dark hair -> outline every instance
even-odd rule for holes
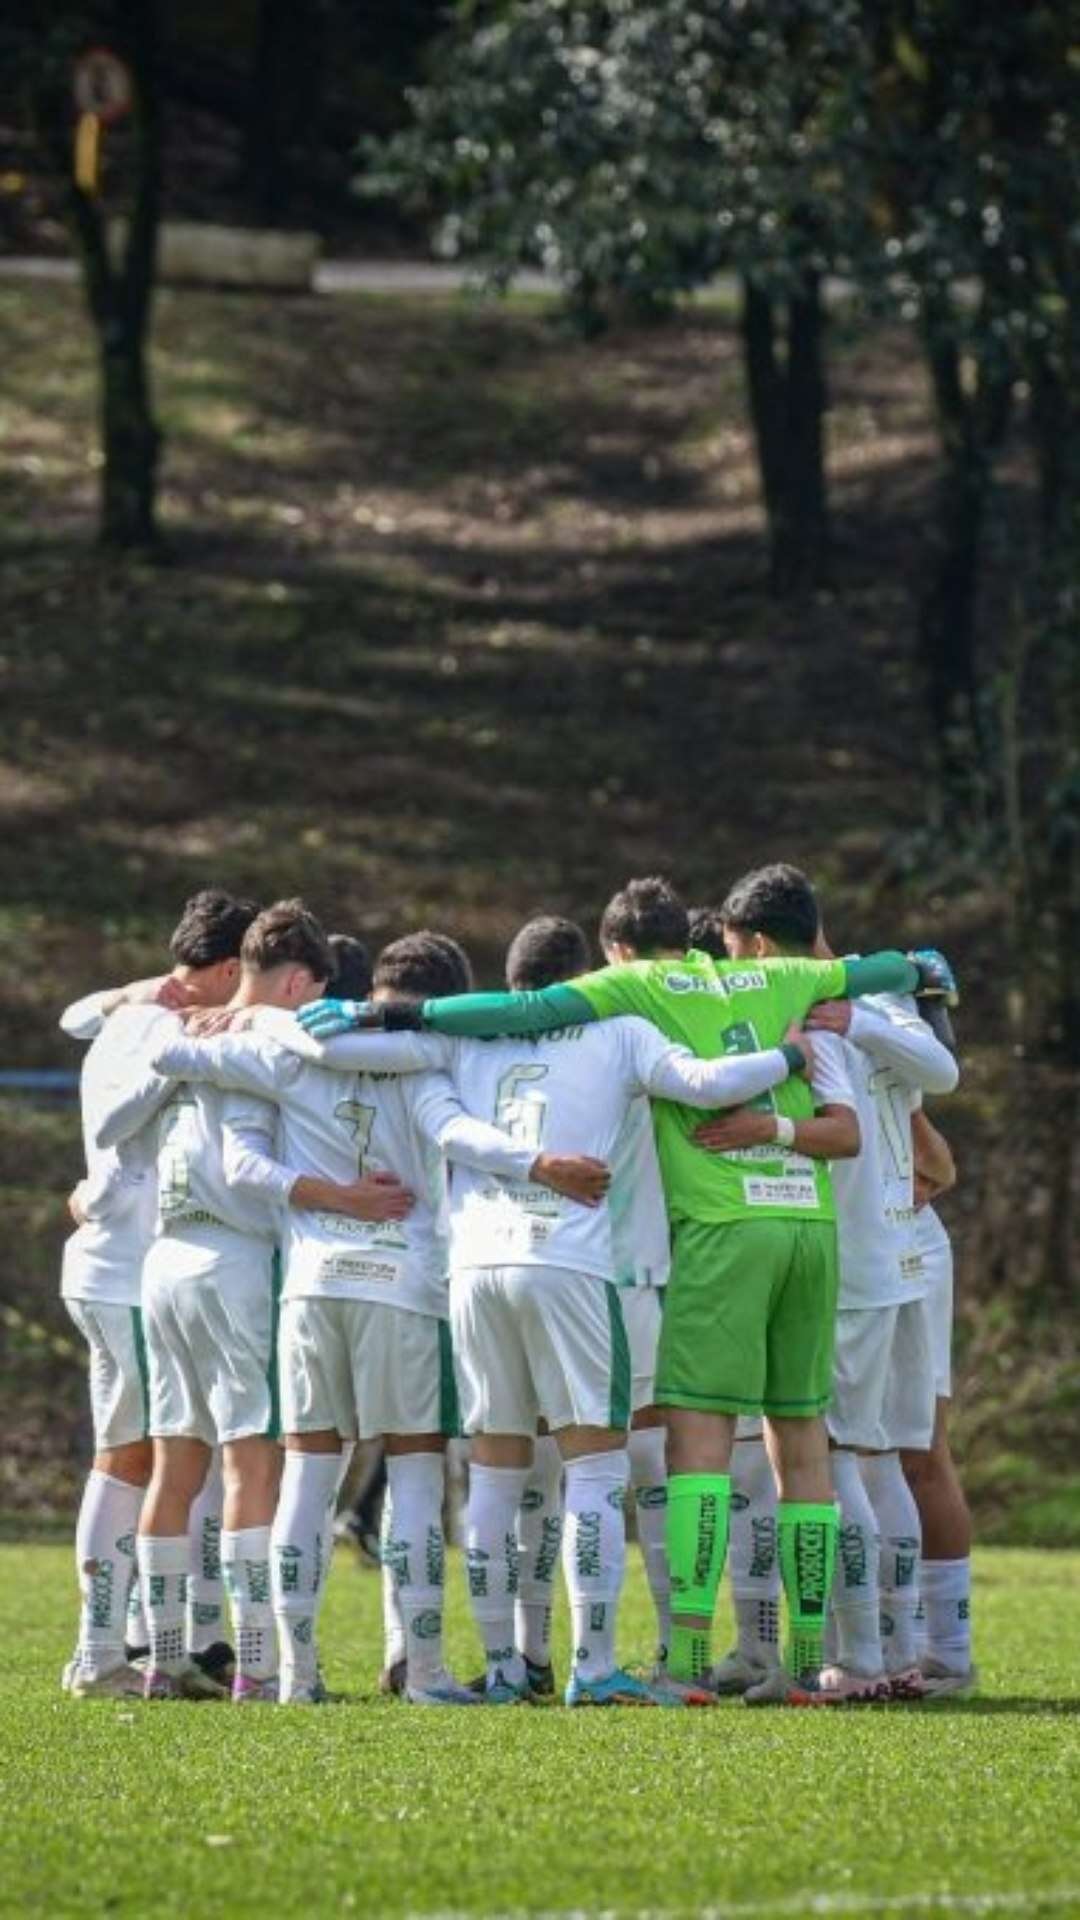
[[[403,999],[422,999],[456,995],[470,991],[473,983],[472,967],[467,954],[460,944],[451,937],[424,929],[389,944],[379,953],[374,967],[373,988]]]
[[[720,909],[713,907],[697,907],[689,910],[689,944],[691,948],[704,952],[716,959],[724,960],[728,958],[723,936],[723,919]]]
[[[600,940],[603,947],[621,943],[642,956],[664,949],[685,952],[689,943],[689,927],[687,911],[672,885],[663,878],[654,876],[632,880],[609,901],[602,915],[600,926]]]
[[[261,911],[252,922],[241,947],[241,961],[246,969],[262,973],[287,964],[307,967],[316,981],[327,982],[334,971],[334,960],[326,934],[320,922],[301,899],[295,898],[277,902]]]
[[[372,983],[372,964],[368,949],[361,939],[344,934],[334,933],[327,937],[333,961],[333,971],[327,986],[327,994],[334,997],[362,1000],[368,998]]]
[[[186,900],[181,917],[170,939],[170,953],[174,964],[200,969],[240,955],[243,939],[259,911],[255,902],[236,898],[222,889],[204,889]]]
[[[505,965],[507,985],[513,990],[539,989],[553,983],[565,981],[588,969],[590,955],[587,938],[580,926],[565,918],[550,915],[533,918],[521,927],[508,948]]]
[[[725,925],[744,933],[762,933],[780,946],[804,950],[813,948],[820,929],[820,915],[815,894],[805,874],[791,865],[776,863],[746,873],[730,890],[720,909],[720,916]]]

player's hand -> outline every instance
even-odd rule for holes
[[[590,1156],[567,1156],[540,1154],[534,1162],[530,1170],[531,1179],[589,1208],[597,1208],[608,1192],[611,1180],[610,1170],[604,1162]]]
[[[806,1018],[806,1024],[810,1029],[829,1032],[842,1036],[846,1035],[850,1027],[852,1012],[852,1002],[848,1000],[821,1001],[811,1007]]]
[[[917,1211],[929,1203],[940,1190],[936,1184],[921,1173],[916,1166],[913,1175],[913,1196],[914,1206]]]
[[[206,1038],[228,1031],[242,1030],[251,1024],[252,1009],[232,1009],[225,1007],[190,1007],[176,1009],[189,1037]]]
[[[384,1172],[363,1175],[341,1188],[342,1204],[340,1210],[359,1220],[378,1223],[400,1220],[406,1217],[415,1204],[415,1196],[394,1175]]]
[[[87,1223],[88,1217],[82,1206],[80,1196],[80,1187],[76,1186],[68,1197],[67,1202],[67,1209],[77,1228]]]
[[[797,1048],[803,1057],[802,1072],[807,1079],[812,1077],[816,1063],[813,1043],[808,1033],[797,1023],[791,1023],[784,1036],[784,1044]]]
[[[359,1029],[382,1026],[381,1009],[373,1006],[371,1002],[334,998],[323,998],[306,1004],[298,1009],[296,1017],[306,1032],[318,1039],[324,1040]]]
[[[128,1005],[150,1001],[175,1012],[196,1005],[192,998],[195,988],[168,975],[156,981],[134,983],[125,990],[125,1000]],[[141,992],[142,988],[153,988],[155,991]]]
[[[712,1152],[727,1153],[739,1148],[773,1143],[775,1139],[775,1116],[770,1113],[745,1107],[733,1109],[719,1117],[704,1122],[694,1131],[693,1138],[696,1144]]]
[[[941,1000],[947,1008],[959,1006],[959,988],[954,972],[946,956],[934,947],[913,950],[908,956],[918,969],[920,979],[915,991],[917,997],[931,997]]]

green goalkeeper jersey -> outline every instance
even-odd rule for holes
[[[764,961],[717,961],[701,951],[676,958],[644,959],[575,978],[573,987],[601,1017],[638,1013],[702,1057],[762,1050],[780,1045],[791,1022],[801,1022],[814,1002],[845,993],[845,963],[782,956]],[[702,1112],[666,1101],[653,1102],[653,1120],[670,1217],[716,1222],[765,1217],[835,1218],[827,1164],[776,1146],[756,1146],[720,1156],[697,1145],[692,1136],[702,1122]],[[753,1103],[797,1121],[813,1116],[813,1093],[803,1076],[793,1076]]]

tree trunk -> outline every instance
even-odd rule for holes
[[[101,541],[119,550],[151,546],[156,538],[155,501],[160,434],[149,410],[143,340],[119,327],[111,339],[107,331],[103,347],[102,416],[103,448]]]
[[[824,581],[828,564],[828,518],[823,425],[825,390],[823,346],[824,320],[819,281],[813,276],[801,294],[787,303],[784,359],[777,353],[777,319],[774,298],[747,279],[743,286],[742,337],[749,403],[769,535],[771,585],[778,594],[798,594]]]
[[[245,141],[244,165],[247,193],[260,219],[269,224],[282,216],[288,203],[288,181],[285,92],[292,83],[289,72],[290,15],[294,0],[260,0],[250,84]]]

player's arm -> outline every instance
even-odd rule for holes
[[[508,1134],[466,1111],[446,1077],[437,1075],[418,1093],[413,1112],[418,1129],[451,1161],[500,1178],[540,1184],[590,1207],[598,1205],[610,1186],[610,1172],[604,1162],[591,1156],[541,1153],[516,1145]]]
[[[97,1100],[92,1135],[95,1146],[102,1149],[121,1145],[146,1128],[172,1095],[174,1081],[156,1071],[152,1062],[162,1041],[154,1037],[142,1051],[134,1056],[129,1073],[101,1090]]]
[[[731,1152],[738,1148],[775,1144],[815,1159],[831,1160],[856,1157],[861,1148],[861,1136],[854,1096],[844,1064],[840,1042],[831,1047],[825,1035],[815,1049],[812,1085],[815,1099],[815,1115],[798,1121],[776,1114],[744,1108],[703,1124],[694,1134],[695,1143],[712,1151]]]
[[[806,1020],[811,1029],[843,1034],[879,1066],[892,1068],[909,1086],[923,1094],[946,1094],[954,1091],[959,1079],[959,1069],[954,1055],[934,1034],[918,1013],[903,1006],[874,1007],[842,1001],[820,1003],[812,1008]]]
[[[874,994],[913,994],[941,1000],[946,1005],[955,1005],[957,1001],[956,981],[948,961],[937,949],[927,948],[906,954],[887,949],[870,955],[840,960],[817,960],[798,963],[816,970],[820,989],[815,995],[815,999],[854,998]]]
[[[155,1050],[152,1063],[154,1071],[171,1080],[203,1081],[223,1090],[237,1090],[275,1101],[282,1089],[290,1084],[302,1070],[298,1056],[256,1033],[227,1033],[211,1038],[193,1038],[181,1031],[171,1033]]]
[[[949,1144],[920,1108],[912,1113],[911,1120],[914,1167],[918,1204],[925,1204],[954,1187],[957,1177],[956,1163]]]
[[[655,1028],[645,1028],[639,1043],[639,1089],[653,1096],[703,1108],[723,1108],[741,1106],[786,1080],[794,1072],[807,1072],[813,1068],[812,1042],[792,1028],[783,1046],[750,1054],[718,1057],[710,1060],[699,1058],[686,1048],[666,1044]]]
[[[185,1004],[185,988],[171,976],[167,974],[129,982],[119,987],[95,991],[78,999],[65,1008],[59,1019],[60,1028],[72,1038],[88,1041],[97,1037],[108,1019],[122,1006],[154,1004],[173,1009]]]
[[[284,1025],[274,1030],[274,1037],[286,1048],[312,1063],[329,1069],[405,1076],[445,1068],[451,1061],[451,1043],[440,1035],[410,1031],[361,1031],[341,1032],[322,1040],[304,1027],[296,1017],[289,1016],[290,1033]]]
[[[451,1036],[488,1038],[525,1034],[530,1035],[591,1022],[601,1015],[576,987],[560,984],[537,990],[506,993],[478,993],[430,999],[412,1007],[402,1004],[323,1000],[301,1009],[297,1018],[309,1033],[324,1039],[358,1029],[392,1032],[425,1030]]]
[[[363,1221],[376,1222],[404,1218],[414,1205],[414,1197],[392,1174],[360,1175],[354,1182],[342,1183],[322,1176],[299,1174],[275,1157],[276,1113],[267,1101],[236,1092],[225,1104],[223,1119],[223,1164],[228,1185],[247,1194],[263,1197],[273,1204],[301,1210],[319,1210],[344,1214]],[[290,1066],[298,1065],[290,1056]]]

